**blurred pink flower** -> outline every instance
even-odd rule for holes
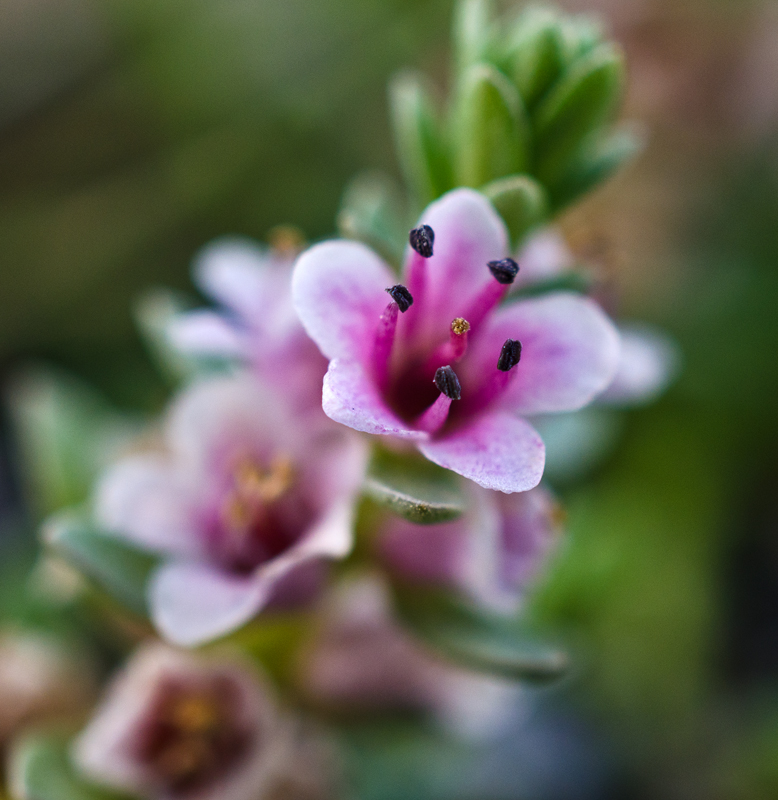
[[[456,189],[426,209],[415,235],[417,249],[409,249],[401,285],[384,262],[362,243],[332,240],[312,247],[298,258],[292,285],[294,303],[305,328],[330,362],[323,389],[323,408],[329,417],[357,430],[412,440],[427,458],[488,488],[508,493],[530,489],[539,483],[544,463],[544,443],[522,416],[575,410],[589,403],[613,379],[620,345],[614,327],[593,301],[572,294],[560,293],[499,307],[515,275],[515,262],[506,259],[508,248],[506,228],[489,202],[474,190]]]
[[[219,304],[221,309],[200,309],[180,314],[172,319],[167,328],[168,339],[178,351],[191,356],[223,358],[248,363],[261,372],[264,380],[281,381],[291,403],[303,405],[319,405],[321,379],[326,371],[326,361],[305,332],[292,305],[291,280],[294,253],[263,248],[249,239],[235,237],[219,239],[205,246],[196,257],[193,269],[194,281],[200,290]]]
[[[203,657],[154,644],[142,648],[114,681],[92,720],[74,743],[74,758],[79,768],[93,780],[107,786],[153,798],[184,798],[191,800],[260,800],[277,796],[279,786],[288,785],[287,776],[295,761],[299,762],[298,745],[291,721],[283,717],[263,681],[248,665],[219,656]],[[297,769],[308,770],[308,765],[297,762]]]
[[[381,555],[390,568],[403,578],[453,587],[465,593],[478,603],[498,611],[516,612],[526,591],[541,570],[562,533],[562,512],[551,493],[542,486],[523,493],[507,495],[484,490],[472,484],[467,484],[468,510],[463,517],[451,522],[429,525],[418,525],[396,517],[390,517],[383,528],[379,541]]]
[[[131,456],[110,469],[98,486],[95,507],[97,522],[116,535],[162,555],[165,559],[149,583],[149,602],[152,619],[163,635],[176,644],[192,646],[222,635],[244,624],[268,603],[274,592],[300,568],[320,559],[344,557],[351,549],[353,508],[367,462],[362,440],[328,421],[322,413],[291,413],[286,398],[265,387],[252,375],[245,373],[196,383],[184,391],[173,403],[165,429],[167,452]]]
[[[348,714],[382,711],[417,711],[429,713],[446,727],[466,737],[481,737],[499,733],[514,717],[519,707],[519,693],[514,683],[462,669],[436,655],[408,633],[394,620],[387,589],[379,578],[369,575],[345,581],[329,599],[319,630],[302,654],[299,664],[298,678],[302,691],[311,701],[328,709]]]

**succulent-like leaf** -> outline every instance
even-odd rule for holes
[[[592,51],[595,47],[603,42],[604,34],[602,23],[597,17],[592,15],[583,14],[581,15],[562,18],[560,28],[563,42],[565,63],[569,65],[581,57]]]
[[[452,188],[451,168],[432,97],[423,76],[413,73],[401,73],[390,84],[390,107],[395,145],[399,161],[406,180],[419,203],[424,205]]]
[[[457,104],[455,144],[455,173],[458,184],[478,188],[498,178],[524,172],[528,162],[530,139],[530,129],[523,103],[515,86],[497,69],[487,64],[477,64],[470,68],[463,77]]]
[[[337,220],[339,230],[343,236],[365,242],[386,257],[391,263],[399,264],[402,258],[409,228],[404,217],[399,190],[388,176],[378,173],[372,172],[358,175],[348,186],[344,194]]]
[[[106,532],[100,530],[75,511],[65,511],[48,520],[43,529],[43,535],[45,543],[129,609],[140,615],[146,615],[146,585],[151,572],[159,561],[155,556],[134,548]]]
[[[77,773],[69,757],[67,739],[61,735],[40,733],[26,736],[13,746],[9,760],[9,783],[14,800],[121,800],[129,797],[90,783]]]
[[[452,660],[474,670],[487,672],[518,680],[542,682],[557,679],[567,671],[569,664],[567,653],[557,647],[542,641],[535,635],[523,629],[520,620],[484,611],[440,590],[413,588],[395,585],[394,590],[396,609],[405,624],[430,646]]]
[[[431,524],[455,519],[465,511],[465,501],[460,491],[460,481],[456,475],[414,454],[400,454],[381,449],[376,451],[365,484],[365,493],[375,502],[416,523]]]
[[[460,75],[475,64],[489,59],[493,44],[492,28],[493,10],[491,0],[461,0],[455,9],[452,35],[456,69]]]
[[[535,142],[535,175],[547,186],[559,181],[589,136],[609,120],[616,109],[622,95],[625,73],[623,54],[614,44],[603,44],[576,61],[560,80],[541,101],[533,115]]]
[[[558,14],[550,9],[533,7],[525,11],[518,20],[511,34],[504,59],[506,72],[514,80],[527,108],[532,108],[537,101],[560,75],[564,68],[565,46]]]
[[[536,181],[528,175],[514,175],[492,182],[481,190],[490,200],[502,217],[508,228],[514,246],[518,245],[527,232],[545,219],[548,211],[548,205],[544,188]]]
[[[643,150],[645,138],[639,131],[633,128],[621,128],[606,136],[598,139],[596,143],[583,151],[572,163],[560,181],[548,189],[554,211],[559,211],[570,204],[589,191],[605,181],[622,166],[632,160]]]

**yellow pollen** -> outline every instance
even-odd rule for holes
[[[171,710],[171,721],[180,731],[190,734],[206,732],[216,727],[219,721],[219,711],[211,700],[201,695],[190,695],[180,699]]]
[[[233,472],[233,488],[225,502],[224,511],[225,522],[233,530],[245,530],[261,511],[263,507],[279,499],[292,487],[294,472],[291,460],[286,456],[280,454],[273,457],[267,470],[262,470],[254,460],[244,459],[238,462]]]
[[[453,320],[451,324],[451,330],[455,335],[460,336],[464,334],[469,331],[470,327],[470,323],[463,318],[459,317]]]

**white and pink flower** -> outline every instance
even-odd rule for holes
[[[112,467],[98,486],[95,507],[96,519],[105,529],[163,557],[163,562],[151,578],[148,595],[151,617],[162,634],[173,643],[191,647],[240,627],[266,606],[276,592],[307,567],[324,559],[344,557],[352,547],[353,508],[366,466],[366,450],[360,438],[331,423],[323,414],[294,412],[289,401],[246,372],[230,377],[215,378],[189,386],[172,404],[165,432],[165,452],[134,455]]]
[[[157,800],[259,800],[276,797],[293,770],[310,772],[292,722],[281,713],[264,681],[247,663],[222,656],[201,657],[158,644],[144,646],[114,680],[97,712],[73,745],[74,760],[83,773],[99,784]]]
[[[485,490],[470,483],[465,489],[468,502],[467,512],[458,520],[430,525],[420,525],[395,517],[388,518],[379,537],[379,554],[391,570],[403,578],[422,583],[447,586],[462,592],[479,604],[500,612],[517,612],[529,587],[541,572],[562,533],[562,511],[546,487],[540,486],[526,492],[507,495]]]
[[[409,249],[401,285],[383,261],[364,245],[348,241],[329,241],[312,247],[297,259],[292,286],[294,305],[308,333],[330,361],[323,388],[323,407],[328,417],[360,431],[410,440],[430,460],[487,488],[506,492],[526,491],[539,483],[544,464],[544,447],[539,435],[522,417],[542,413],[570,412],[587,404],[613,380],[619,356],[618,332],[594,302],[565,292],[499,306],[515,276],[515,264],[508,256],[507,230],[491,204],[474,190],[456,189],[434,203],[423,214],[417,236],[417,249]],[[418,235],[429,239],[428,245],[418,246]]]

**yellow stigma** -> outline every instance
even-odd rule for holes
[[[219,712],[213,701],[207,697],[199,694],[184,696],[174,704],[170,714],[172,724],[181,731],[188,734],[199,733],[211,730],[218,725],[220,716]]]
[[[460,336],[464,334],[469,331],[470,327],[470,323],[463,318],[457,317],[452,321],[451,326],[451,330],[455,335]]]

